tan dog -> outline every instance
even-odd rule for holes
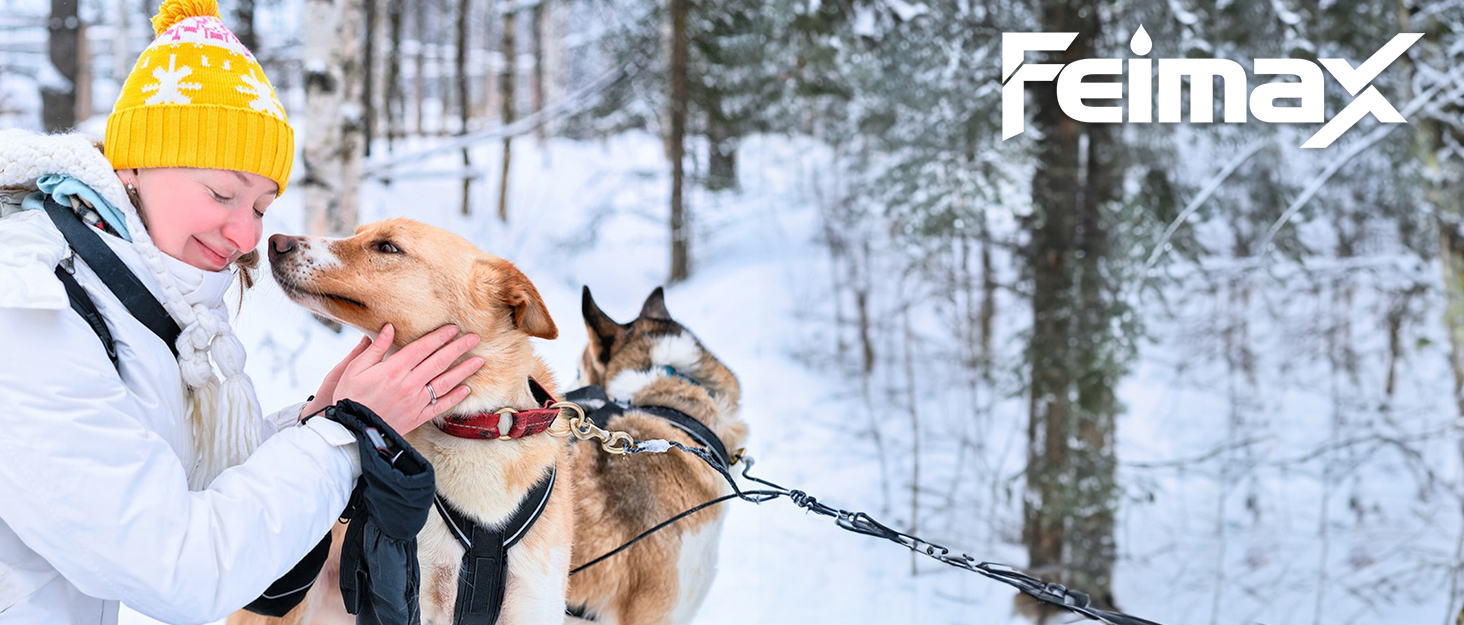
[[[633,407],[608,421],[609,429],[627,432],[638,440],[664,439],[695,446],[698,442],[664,419],[636,410],[635,406],[656,406],[676,409],[708,426],[730,451],[742,447],[748,427],[737,416],[740,388],[736,377],[686,329],[671,318],[659,287],[648,297],[638,318],[627,324],[618,324],[600,310],[585,287],[583,294],[583,312],[590,340],[581,363],[582,383],[603,386],[611,398],[628,401]],[[716,506],[685,518],[571,578],[568,603],[603,623],[622,625],[670,625],[690,622],[703,601],[714,577],[724,506]],[[627,542],[644,531],[690,508],[731,491],[718,473],[695,457],[679,451],[614,458],[589,445],[579,445],[577,462],[576,539],[572,558],[576,567]]]
[[[528,382],[531,376],[553,393],[552,375],[530,346],[530,337],[553,339],[558,331],[537,291],[527,277],[507,261],[482,252],[462,237],[415,221],[394,219],[361,226],[350,239],[271,236],[269,252],[273,276],[292,300],[317,313],[373,334],[389,321],[395,327],[397,348],[448,323],[480,336],[481,341],[466,357],[481,357],[486,364],[464,383],[472,393],[450,412],[457,414],[490,413],[500,408],[528,409],[537,407]],[[505,524],[528,492],[556,466],[559,476],[543,513],[522,540],[508,551],[508,575],[499,625],[561,623],[573,527],[573,484],[571,459],[565,440],[544,433],[513,440],[475,440],[450,436],[440,429],[444,416],[409,433],[406,438],[435,468],[437,493],[484,527]],[[449,625],[452,621],[463,549],[435,510],[418,536],[418,555],[421,566],[421,609],[423,625]],[[354,623],[343,607],[338,587],[340,531],[335,532],[331,557],[307,599],[281,621],[241,612],[231,617],[229,623]]]

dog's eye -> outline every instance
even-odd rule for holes
[[[387,241],[380,241],[374,245],[376,251],[387,254],[400,254],[401,250],[391,242]]]

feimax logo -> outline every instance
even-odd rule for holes
[[[1158,123],[1180,123],[1182,77],[1190,77],[1190,122],[1207,123],[1213,122],[1213,78],[1222,78],[1224,123],[1246,123],[1249,112],[1261,121],[1275,123],[1327,123],[1303,144],[1302,148],[1325,148],[1369,113],[1383,123],[1406,123],[1404,117],[1370,83],[1423,35],[1415,33],[1399,34],[1355,69],[1345,59],[1319,59],[1320,64],[1354,99],[1330,120],[1324,120],[1324,75],[1316,63],[1301,59],[1279,58],[1254,60],[1254,71],[1257,76],[1292,75],[1300,82],[1267,82],[1256,87],[1247,97],[1247,75],[1241,64],[1225,59],[1158,59]],[[1124,75],[1127,60],[1127,122],[1150,124],[1153,120],[1153,60],[1145,58],[1118,59],[1114,58],[1084,59],[1068,64],[1022,63],[1027,51],[1066,51],[1079,33],[1004,33],[1002,40],[1002,140],[1025,132],[1024,87],[1025,83],[1055,80],[1060,110],[1076,121],[1094,123],[1117,123],[1125,121],[1123,106],[1091,106],[1083,102],[1091,99],[1124,100],[1125,88],[1123,82],[1083,82],[1090,75]],[[1141,57],[1148,54],[1153,44],[1141,25],[1131,40],[1131,51]],[[1299,99],[1299,106],[1280,106],[1276,100]]]

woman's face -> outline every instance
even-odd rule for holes
[[[175,258],[198,268],[210,271],[222,271],[240,256],[253,250],[262,235],[262,217],[278,192],[278,184],[258,174],[228,170],[175,167],[134,169],[117,171],[123,183],[135,185],[147,231],[157,248]]]

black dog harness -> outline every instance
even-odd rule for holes
[[[434,501],[435,507],[453,535],[465,550],[461,563],[453,621],[454,625],[492,625],[497,622],[503,605],[508,571],[508,550],[522,539],[542,514],[552,493],[557,471],[552,466],[550,471],[521,501],[506,525],[501,528],[491,528],[480,525],[450,503],[439,492]]]
[[[580,404],[588,411],[587,418],[600,428],[608,428],[609,420],[630,410],[662,418],[688,435],[703,447],[711,451],[724,466],[731,466],[732,460],[724,444],[711,428],[686,413],[668,407],[632,405],[623,401],[612,401],[601,386],[591,385],[569,392],[564,400]],[[566,607],[566,615],[589,621],[597,620],[595,615],[584,604]]]
[[[711,428],[686,413],[668,407],[632,405],[626,402],[617,400],[612,401],[602,387],[593,385],[571,391],[565,396],[565,400],[577,403],[591,411],[585,416],[598,427],[607,428],[609,420],[630,410],[662,418],[688,435],[700,445],[708,449],[726,466],[732,466],[732,459],[725,445]]]

